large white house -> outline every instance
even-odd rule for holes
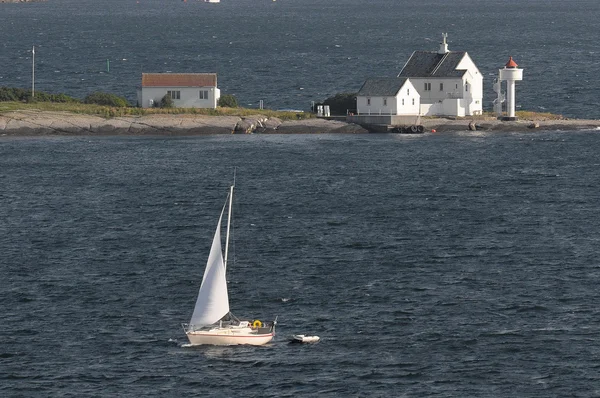
[[[382,78],[373,78],[367,79],[357,94],[356,98],[358,115],[418,115],[420,103],[420,95],[409,78],[390,78],[384,77]]]
[[[142,86],[138,93],[138,105],[144,108],[152,107],[156,104],[160,103],[161,99],[166,95],[170,96],[174,103],[175,107],[190,108],[216,108],[220,95],[220,91],[217,87],[217,75],[214,73],[142,73]]]
[[[483,92],[483,77],[468,53],[463,51],[449,51],[446,40],[448,35],[444,33],[442,42],[438,51],[416,51],[415,50],[397,77],[410,79],[420,95],[420,115],[461,116],[477,115],[482,113]]]

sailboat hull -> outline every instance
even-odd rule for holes
[[[191,345],[215,345],[219,346],[242,345],[264,345],[270,342],[274,338],[274,333],[264,334],[240,333],[235,333],[231,330],[213,330],[209,331],[196,331],[186,333]]]

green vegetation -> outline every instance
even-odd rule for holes
[[[238,106],[238,102],[235,96],[229,94],[225,94],[220,97],[218,101],[218,106],[220,107],[237,108]]]
[[[11,101],[34,102],[44,102],[67,103],[80,102],[76,99],[63,94],[50,94],[43,92],[35,92],[35,96],[33,98],[31,90],[26,90],[18,88],[0,87],[0,102]]]
[[[161,108],[174,108],[174,102],[170,95],[168,94],[167,94],[162,97],[160,102],[157,106]]]
[[[109,106],[118,107],[126,107],[130,105],[127,100],[114,94],[99,92],[95,92],[85,97],[83,103],[88,104],[93,104]]]
[[[14,102],[0,102],[0,113],[25,110],[34,111],[63,112],[68,112],[80,114],[95,115],[107,118],[127,116],[138,116],[163,114],[182,115],[231,116],[244,117],[258,115],[263,115],[270,118],[276,117],[282,120],[294,120],[315,118],[314,114],[306,112],[302,113],[242,108],[225,108],[219,107],[215,109],[185,108],[149,108],[127,107],[112,107],[93,104],[40,102],[36,103]]]
[[[522,120],[560,120],[564,119],[563,115],[558,115],[550,113],[541,113],[529,111],[516,111],[515,113],[518,118]]]
[[[0,87],[0,113],[5,112],[27,110],[31,111],[66,112],[81,114],[95,115],[107,118],[126,116],[139,116],[157,114],[182,114],[216,116],[235,116],[240,117],[262,115],[270,118],[275,117],[284,120],[310,119],[316,116],[311,113],[301,113],[281,111],[250,109],[237,107],[237,99],[230,95],[225,95],[224,106],[220,106],[216,109],[190,108],[175,108],[172,99],[164,96],[157,108],[147,108],[131,107],[125,98],[112,94],[98,92],[90,94],[82,101],[64,94],[49,94],[36,91],[34,101],[31,97],[31,91],[17,88]]]
[[[346,115],[348,111],[354,112],[356,109],[356,97],[357,93],[339,93],[331,97],[330,97],[323,101],[322,105],[330,105],[330,113],[333,115]]]

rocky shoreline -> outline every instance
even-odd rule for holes
[[[230,116],[212,116],[181,114],[177,115],[158,114],[154,115],[116,117],[108,119],[98,116],[59,112],[37,111],[13,111],[0,114],[0,136],[46,136],[109,135],[147,135],[180,136],[219,134],[320,134],[328,133],[339,134],[360,134],[370,131],[358,125],[337,120],[328,120],[319,118],[285,121],[260,115],[246,117]],[[425,128],[425,132],[470,131],[516,131],[539,130],[593,130],[600,129],[600,120],[567,119],[563,120],[527,120],[507,122],[499,121],[493,118],[463,119],[425,118],[420,122]]]

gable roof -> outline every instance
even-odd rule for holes
[[[466,72],[466,70],[456,70],[457,67],[467,53],[463,51],[458,52],[452,51],[442,54],[437,52],[421,51],[415,51],[405,65],[397,77],[411,77],[415,78],[438,77],[442,78],[453,77],[462,77]]]
[[[367,79],[357,94],[357,96],[396,96],[408,79],[399,77],[382,77],[378,78],[373,78]]]
[[[217,73],[142,73],[142,87],[217,87]]]

